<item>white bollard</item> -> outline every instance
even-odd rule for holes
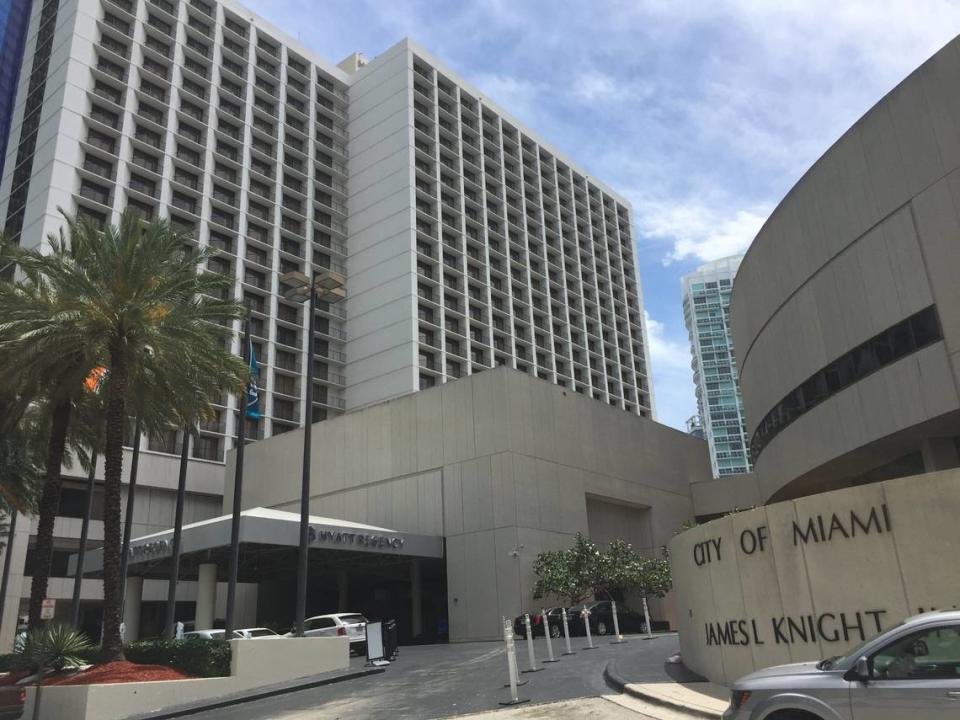
[[[593,646],[592,637],[589,619],[591,613],[584,604],[581,616],[584,622],[586,635],[588,642],[588,646],[583,650],[597,649],[597,646]]]
[[[504,638],[506,646],[506,652],[508,664],[509,682],[511,697],[510,701],[501,701],[500,705],[515,705],[529,701],[518,697],[518,684],[517,667],[514,638],[511,623],[505,619],[504,624]]]
[[[529,669],[521,671],[523,673],[530,673],[543,670],[543,668],[538,667],[536,663],[533,640],[533,636],[529,614],[525,612],[524,617],[524,622],[527,639],[527,643],[529,664]]]
[[[615,640],[611,641],[611,644],[622,644],[627,642],[620,633],[617,610],[616,602],[611,599],[611,605],[615,636]]]
[[[547,614],[545,609],[541,609],[541,617],[544,624],[545,637],[548,651],[548,659],[543,661],[545,663],[553,663],[558,661],[554,656],[552,645],[551,631]]]
[[[647,632],[646,639],[652,639],[653,637],[649,609],[646,596],[643,596],[642,601],[646,627]]]
[[[566,608],[562,608],[562,618],[565,640],[566,650],[562,655],[570,655],[575,654],[571,648],[567,612]]]

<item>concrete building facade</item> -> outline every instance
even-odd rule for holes
[[[405,39],[370,62],[356,54],[335,65],[231,0],[43,0],[30,4],[21,78],[16,90],[5,169],[0,177],[0,225],[24,246],[38,246],[62,226],[61,208],[101,223],[116,222],[123,211],[166,220],[215,253],[205,268],[234,278],[234,295],[251,309],[251,333],[260,368],[261,421],[247,425],[247,435],[257,440],[495,366],[515,368],[636,415],[649,415],[652,403],[629,203],[501,110],[418,45]],[[191,455],[188,485],[197,520],[208,517],[223,491],[223,461],[235,435],[236,398],[223,397],[215,418],[201,425]],[[284,299],[283,273],[296,270],[345,273],[348,301],[318,305],[312,339],[306,309]],[[183,434],[171,431],[166,437],[142,439],[139,482],[145,494],[169,491]],[[31,580],[23,574],[27,547],[17,542],[7,611],[14,619]],[[59,522],[57,546],[64,554],[77,546],[76,522]],[[71,580],[61,577],[50,591],[62,601],[70,597]],[[309,342],[315,353],[313,388],[305,388]],[[158,505],[149,525],[169,525],[172,519]],[[21,536],[29,545],[33,528],[22,521]]]
[[[691,519],[689,483],[710,477],[707,447],[701,440],[646,419],[591,401],[568,389],[503,367],[353,412],[313,427],[310,513],[445,539],[445,611],[451,641],[500,638],[500,620],[540,606],[533,596],[533,562],[540,551],[568,547],[578,531],[601,543],[623,537],[645,554],[658,554],[680,526]],[[299,512],[301,434],[299,430],[252,445],[245,450],[244,507]],[[676,624],[671,600],[653,604],[654,618]],[[223,511],[228,512],[232,502],[228,484]],[[232,476],[232,451],[226,474]]]
[[[710,448],[712,468],[715,478],[751,471],[749,447],[729,318],[730,295],[741,257],[729,257],[704,265],[681,279],[683,311],[689,337],[701,430],[707,439]]]
[[[730,312],[755,473],[728,481],[695,482],[692,492],[696,516],[715,516],[738,506],[764,506],[705,523],[671,541],[683,659],[695,670],[727,684],[749,670],[778,662],[812,660],[845,652],[860,640],[924,610],[955,607],[960,588],[952,568],[959,541],[956,527],[960,424],[960,293],[955,279],[960,270],[960,173],[960,38],[955,38],[904,80],[855,124],[806,173],[773,212],[744,257],[734,283]]]

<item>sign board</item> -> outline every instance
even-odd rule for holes
[[[365,630],[366,630],[367,658],[369,664],[374,665],[385,665],[390,663],[384,660],[383,629],[382,622],[377,622],[367,622]]]
[[[54,619],[55,615],[56,599],[50,598],[46,598],[42,600],[40,619],[43,620],[49,620]]]

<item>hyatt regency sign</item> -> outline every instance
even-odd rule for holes
[[[404,545],[404,538],[398,535],[371,534],[360,532],[352,532],[328,529],[319,529],[309,525],[308,532],[308,539],[310,544],[360,547],[368,549],[400,550]]]

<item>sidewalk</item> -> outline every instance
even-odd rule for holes
[[[618,691],[651,703],[709,720],[718,720],[728,706],[729,692],[727,688],[710,682],[692,672],[680,663],[672,663],[663,658],[664,681],[647,682],[648,675],[642,662],[638,662],[636,657],[626,656],[611,661],[605,666],[604,675],[607,683]]]

